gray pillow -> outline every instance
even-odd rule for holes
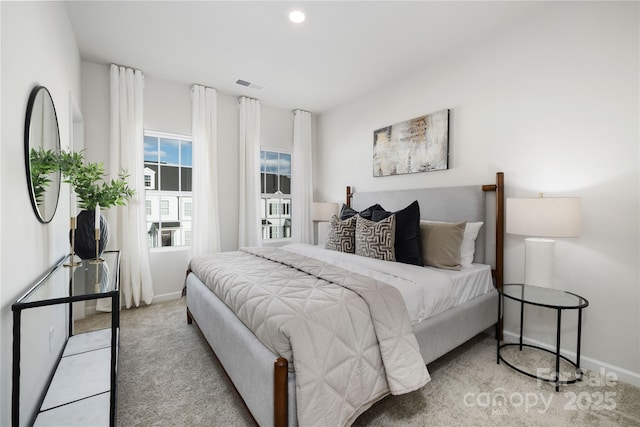
[[[394,248],[395,240],[395,215],[392,215],[385,219],[378,222],[371,221],[363,218],[359,215],[357,215],[355,234],[355,254],[372,258],[390,261],[395,261],[395,252]]]
[[[436,223],[420,221],[420,229],[422,244],[422,252],[423,260],[425,265],[444,269],[457,270],[461,270],[461,264],[460,249],[466,224],[465,222],[453,223]]]
[[[351,253],[355,253],[355,242],[356,216],[354,216],[342,221],[334,214],[330,220],[329,229],[325,245],[325,248],[337,251]]]

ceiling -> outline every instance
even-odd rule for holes
[[[258,98],[263,104],[289,109],[299,108],[318,113],[329,110],[380,86],[404,76],[445,54],[509,25],[530,12],[541,3],[518,1],[442,1],[323,1],[311,2],[257,1],[68,1],[67,7],[82,59],[103,64],[115,63],[136,68],[151,76],[189,84],[196,83],[216,88],[219,92]],[[292,9],[302,9],[308,18],[301,24],[292,24],[287,17]],[[264,86],[260,91],[234,84],[238,78]]]

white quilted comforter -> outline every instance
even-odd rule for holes
[[[403,300],[397,289],[383,283],[300,254],[276,248],[248,248],[241,251],[196,257],[191,262],[190,268],[256,335],[266,347],[292,364],[295,372],[298,423],[302,426],[335,426],[350,425],[358,415],[388,393],[401,394],[417,390],[431,380],[420,353]]]

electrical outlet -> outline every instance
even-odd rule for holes
[[[52,325],[49,330],[49,352],[51,352],[53,351],[54,343],[54,328]]]

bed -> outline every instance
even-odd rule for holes
[[[496,333],[501,334],[501,325],[496,324],[497,291],[503,284],[504,176],[499,171],[494,184],[380,192],[353,192],[347,187],[346,205],[359,213],[379,203],[388,213],[399,212],[417,200],[421,219],[434,224],[483,223],[473,243],[472,263],[458,270],[446,270],[412,266],[405,268],[389,261],[379,261],[311,246],[291,245],[283,249],[254,248],[192,260],[186,279],[187,321],[196,324],[211,347],[257,423],[261,425],[292,426],[330,423],[347,426],[376,401],[389,394],[401,394],[423,387],[429,380],[426,365],[489,328],[495,327]],[[309,289],[319,281],[328,283],[332,290],[318,299],[321,308],[310,312],[323,314],[308,321],[291,311],[287,303],[277,314],[267,311],[278,304],[264,298],[263,294],[250,294],[243,281],[259,280],[262,276],[267,287],[284,280],[292,286],[287,295],[300,295],[299,301],[307,301]],[[357,375],[344,380],[344,364],[322,371],[327,378],[319,385],[308,380],[314,376],[303,370],[310,364],[303,358],[307,348],[319,354],[326,348],[340,347],[347,339],[347,354],[357,353],[366,359],[353,362],[349,371],[363,370]],[[317,323],[319,318],[332,324],[331,328],[342,331],[341,317],[352,319],[362,330],[350,325],[338,345],[331,341],[313,348],[326,334],[311,332],[301,338],[290,338],[289,331],[271,330],[266,326],[280,317],[287,318],[289,328],[305,330],[307,323]],[[445,282],[454,284],[436,303],[427,294],[436,292],[440,285],[422,286],[413,294],[402,291],[424,281],[421,275],[428,270]],[[358,317],[363,307],[370,307],[372,326],[361,326]],[[346,389],[343,397],[339,380],[363,395],[352,402]],[[382,292],[374,294],[365,291],[364,276]],[[335,423],[317,412],[324,411],[340,413]],[[244,293],[255,303],[251,313],[245,310]],[[338,302],[330,292],[347,296],[349,303]],[[313,369],[324,369],[327,362],[322,359]],[[338,410],[323,402],[333,400],[340,406]],[[372,349],[370,341],[379,342],[380,348]],[[333,386],[331,376],[337,372],[337,384]],[[388,309],[399,302],[403,309]],[[333,360],[336,356],[332,355],[316,357]],[[210,273],[205,268],[210,263],[215,271]],[[265,293],[278,293],[280,288],[273,288]]]

